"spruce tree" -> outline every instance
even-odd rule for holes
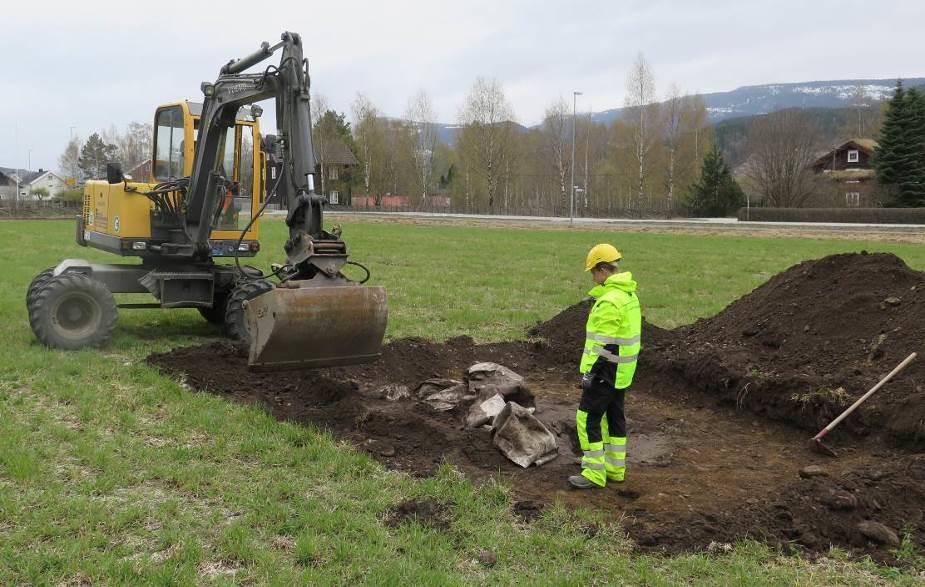
[[[724,217],[741,207],[745,200],[743,192],[732,176],[731,172],[726,164],[718,147],[714,145],[713,149],[706,154],[702,164],[701,175],[698,181],[692,186],[687,198],[686,205],[691,216],[708,217]]]
[[[907,123],[905,135],[906,140],[903,150],[905,173],[899,180],[899,191],[896,204],[911,207],[925,205],[925,95],[914,88],[907,91],[904,99]]]
[[[84,177],[88,179],[98,179],[106,176],[106,164],[113,160],[117,150],[115,146],[105,143],[98,133],[93,133],[88,139],[86,143],[81,147],[78,161],[78,165]]]
[[[874,154],[873,163],[878,183],[886,188],[890,197],[890,204],[896,206],[925,206],[925,95],[915,89],[906,90],[899,79],[893,98],[890,99],[879,139],[879,145]]]

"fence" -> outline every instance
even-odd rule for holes
[[[568,212],[564,213],[546,206],[521,206],[497,207],[493,210],[485,206],[466,207],[462,206],[415,206],[410,204],[369,206],[364,203],[360,205],[344,206],[332,205],[325,209],[362,212],[418,212],[466,215],[531,216],[529,217],[553,217],[568,218]],[[682,212],[671,213],[665,210],[618,207],[603,208],[585,207],[575,209],[574,218],[607,218],[652,219],[685,218],[689,216]]]
[[[818,223],[853,223],[876,224],[925,224],[925,208],[757,208],[753,207],[749,209],[740,208],[737,215],[738,221],[795,222]]]
[[[4,199],[0,201],[0,216],[5,217],[21,217],[64,216],[71,216],[77,213],[81,209],[82,201],[42,200],[21,200],[17,201]]]

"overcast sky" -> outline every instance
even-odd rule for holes
[[[274,43],[284,29],[302,33],[310,63],[314,91],[323,94],[334,108],[348,113],[356,92],[364,92],[386,115],[402,116],[410,96],[420,88],[428,92],[441,122],[454,122],[469,87],[478,75],[498,78],[521,123],[537,124],[549,103],[582,90],[578,111],[599,110],[622,106],[627,69],[641,50],[653,67],[660,96],[672,81],[689,93],[731,90],[741,85],[833,79],[915,77],[925,75],[920,41],[925,5],[921,0],[842,1],[610,1],[400,0],[360,1],[242,2],[235,0],[140,3],[86,0],[82,2],[4,2],[0,43],[4,74],[0,92],[0,166],[54,169],[71,133],[83,138],[113,124],[122,129],[129,121],[150,121],[157,104],[180,99],[201,100],[200,81],[214,79],[221,64],[254,51],[263,39]]]

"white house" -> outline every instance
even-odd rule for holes
[[[18,182],[20,201],[32,201],[40,199],[33,192],[43,187],[47,192],[49,198],[61,191],[68,188],[66,180],[54,172],[40,169],[36,172],[23,169],[16,169],[0,167],[0,197],[4,200],[16,200],[16,187]]]

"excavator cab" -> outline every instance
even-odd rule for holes
[[[233,256],[235,252],[224,244],[239,239],[241,230],[248,229],[242,239],[239,254],[259,250],[259,221],[251,222],[261,207],[265,193],[263,174],[265,156],[260,147],[260,121],[247,109],[242,109],[236,117],[234,125],[227,128],[217,171],[225,179],[225,187],[210,235],[210,242],[223,244],[212,248],[212,255],[218,257]],[[155,184],[189,176],[192,170],[196,140],[203,104],[185,101],[160,106],[155,113],[154,140],[154,157],[152,161],[150,183]]]

